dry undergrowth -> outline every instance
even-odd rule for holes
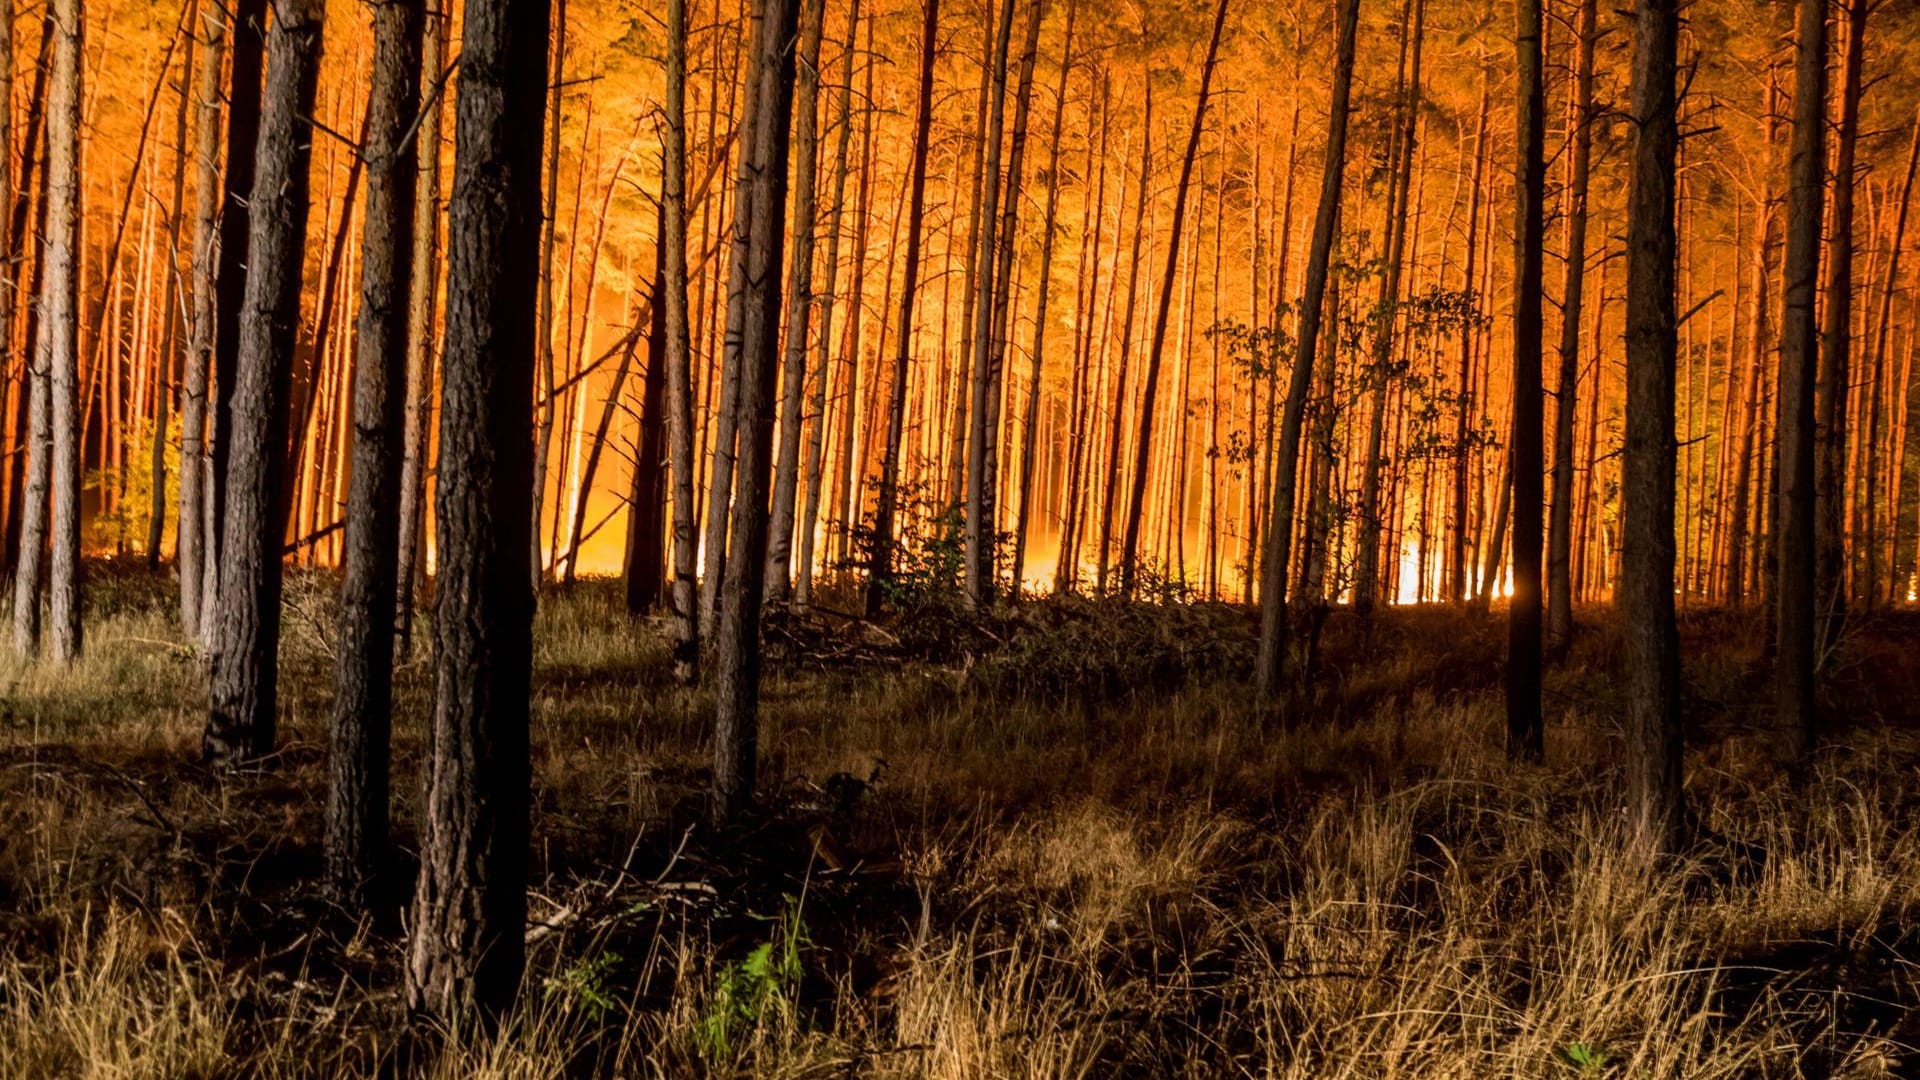
[[[200,696],[197,661],[169,626],[164,583],[133,576],[97,586],[88,661],[71,671],[0,666],[0,1074],[23,1077],[310,1077],[400,1072],[438,1077],[693,1076],[1844,1077],[1905,1076],[1920,1070],[1920,930],[1910,928],[1920,890],[1920,743],[1909,664],[1920,626],[1895,616],[1859,628],[1836,663],[1831,705],[1851,723],[1797,787],[1769,761],[1747,623],[1711,614],[1689,620],[1690,791],[1697,839],[1684,858],[1652,864],[1624,855],[1617,834],[1612,646],[1599,631],[1550,680],[1550,765],[1516,771],[1499,756],[1498,623],[1461,612],[1388,612],[1366,638],[1334,621],[1321,688],[1285,722],[1252,712],[1239,674],[1246,617],[1227,608],[1155,617],[1089,605],[1032,613],[989,631],[1010,643],[991,655],[928,662],[865,655],[899,639],[876,631],[791,628],[766,692],[767,819],[737,836],[696,831],[706,699],[668,686],[656,628],[630,626],[594,586],[543,603],[536,711],[536,924],[524,1008],[502,1040],[457,1047],[403,1025],[397,991],[402,903],[359,917],[326,908],[313,891],[330,654],[325,583],[307,580],[290,593],[285,750],[259,774],[216,779],[192,764]],[[396,770],[404,880],[425,677],[418,663],[403,672]],[[1079,681],[1070,659],[1105,628],[1097,680]],[[1126,686],[1127,654],[1152,676]]]

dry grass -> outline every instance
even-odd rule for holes
[[[1038,610],[984,630],[999,647],[928,663],[844,645],[858,636],[787,630],[765,694],[766,818],[738,835],[699,832],[706,696],[669,686],[657,627],[630,625],[599,585],[545,601],[537,628],[535,926],[524,1007],[501,1040],[458,1047],[405,1025],[398,1003],[400,893],[370,914],[330,910],[314,891],[330,651],[329,587],[316,578],[290,592],[284,751],[259,773],[217,778],[192,764],[202,701],[198,661],[171,630],[166,583],[132,574],[95,585],[89,660],[68,672],[0,661],[0,1069],[8,1077],[655,1076],[1869,1077],[1920,1073],[1919,743],[1911,662],[1920,628],[1909,614],[1863,624],[1837,660],[1829,704],[1847,723],[1797,787],[1771,762],[1751,625],[1730,614],[1688,619],[1689,783],[1697,839],[1683,858],[1652,863],[1625,855],[1617,833],[1615,656],[1603,628],[1550,681],[1549,765],[1515,770],[1500,757],[1496,617],[1419,611],[1385,613],[1368,635],[1334,620],[1324,681],[1287,722],[1255,713],[1244,688],[1245,615],[1225,608],[1163,614],[1082,604]],[[396,750],[400,863],[409,870],[426,671],[403,670]]]

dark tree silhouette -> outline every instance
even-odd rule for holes
[[[1338,39],[1331,112],[1322,189],[1313,232],[1297,339],[1298,355],[1290,375],[1272,482],[1273,495],[1262,569],[1261,628],[1255,671],[1259,695],[1269,699],[1277,694],[1285,668],[1288,632],[1287,589],[1303,418],[1319,346],[1332,250],[1340,209],[1357,29],[1359,0],[1342,0],[1337,15]]]
[[[282,565],[287,494],[285,483],[293,355],[300,314],[301,275],[309,202],[308,177],[313,137],[311,119],[322,44],[323,0],[275,0],[253,190],[249,198],[248,264],[232,393],[218,592],[213,610],[211,697],[202,756],[218,764],[270,753],[276,730]]]
[[[735,556],[726,565],[718,613],[715,670],[716,718],[711,816],[717,824],[735,820],[752,801],[756,765],[761,611],[765,575],[775,387],[780,356],[781,295],[779,270],[783,253],[797,14],[795,0],[755,0],[754,26],[734,229],[731,307],[737,305],[739,333],[727,341],[738,376],[738,451],[730,528]]]
[[[1636,135],[1629,189],[1627,259],[1627,406],[1622,478],[1623,498],[1622,565],[1618,601],[1623,629],[1629,758],[1627,769],[1629,823],[1640,841],[1657,849],[1671,849],[1679,829],[1683,799],[1679,697],[1680,664],[1674,611],[1675,379],[1677,336],[1674,213],[1676,151],[1678,144],[1676,65],[1679,25],[1678,0],[1639,0],[1635,10],[1632,110]]]
[[[1803,755],[1811,747],[1815,722],[1815,374],[1818,342],[1816,314],[1824,193],[1827,39],[1825,0],[1800,0],[1792,145],[1790,160],[1783,307],[1781,328],[1776,456],[1777,497],[1775,614],[1776,708],[1778,721]]]
[[[333,893],[348,904],[365,905],[383,859],[388,829],[390,711],[395,634],[388,621],[398,576],[401,466],[405,423],[415,183],[418,159],[413,120],[418,107],[424,0],[384,0],[373,6],[374,51],[367,117],[367,171],[353,409],[355,434],[345,536],[345,571],[339,628],[340,659],[333,712],[326,828],[327,873]]]
[[[1542,528],[1543,508],[1542,291],[1544,252],[1544,146],[1545,104],[1541,0],[1519,0],[1520,25],[1516,39],[1521,96],[1517,137],[1521,158],[1515,188],[1516,200],[1514,344],[1512,386],[1513,537],[1513,588],[1508,611],[1509,637],[1506,691],[1508,756],[1537,761],[1544,755],[1541,692],[1542,640]]]
[[[435,692],[406,984],[409,1007],[459,1027],[497,1020],[517,995],[524,962],[529,783],[528,733],[533,597],[527,562],[532,536],[532,401],[541,221],[540,192],[550,8],[547,0],[466,0],[456,105],[456,161],[448,224],[448,278],[436,511],[439,580],[435,592]]]

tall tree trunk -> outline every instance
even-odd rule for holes
[[[1153,433],[1158,382],[1179,261],[1181,239],[1190,184],[1204,126],[1206,110],[1229,0],[1219,0],[1201,75],[1198,100],[1176,187],[1172,223],[1168,241],[1166,270],[1162,282],[1143,381],[1139,432],[1121,555],[1120,588],[1123,595],[1132,596],[1136,580],[1140,525],[1144,508]]]
[[[852,555],[852,535],[861,510],[863,478],[855,457],[856,433],[858,429],[861,377],[862,333],[865,323],[865,289],[876,165],[875,141],[876,109],[863,110],[860,182],[857,189],[851,283],[848,294],[854,300],[849,306],[839,430],[830,527],[830,549],[837,564],[849,566]],[[872,91],[875,62],[865,64],[864,91]],[[868,40],[871,47],[874,19],[868,18]],[[863,99],[872,102],[871,93],[863,93]]]
[[[231,407],[231,452],[227,465],[219,594],[215,610],[211,700],[203,742],[203,757],[218,764],[265,755],[272,750],[277,716],[277,664],[287,492],[285,480],[293,355],[300,316],[301,274],[308,213],[313,107],[322,43],[323,0],[274,0],[274,21],[269,37],[269,81],[264,94],[255,184],[249,200],[248,270]]]
[[[667,475],[666,370],[667,337],[664,293],[666,244],[658,245],[647,333],[647,367],[643,381],[641,415],[635,447],[628,505],[629,523],[623,570],[625,599],[628,615],[640,615],[657,608],[666,597],[664,515],[671,478]],[[613,401],[618,399],[618,388],[632,356],[630,344],[617,375]],[[604,414],[603,427],[595,446],[595,455],[606,436]]]
[[[828,419],[828,388],[831,376],[833,318],[837,299],[834,288],[838,267],[849,160],[854,60],[860,20],[861,0],[852,0],[849,7],[846,38],[842,50],[833,179],[825,261],[829,287],[825,295],[818,297],[820,323],[815,357],[815,386],[809,410],[813,422],[807,439],[806,499],[798,521],[799,547],[793,598],[795,606],[805,610],[811,603],[819,514],[826,477],[824,456]],[[861,301],[857,295],[851,298],[856,309]]]
[[[397,581],[400,475],[405,427],[413,225],[418,154],[412,128],[418,105],[425,0],[387,0],[373,7],[374,52],[367,110],[367,186],[354,372],[351,486],[345,524],[345,570],[339,626],[339,666],[332,720],[326,824],[327,877],[334,894],[353,908],[368,904],[384,857],[388,830],[389,760],[394,632],[387,620]]]
[[[77,660],[83,643],[80,600],[81,431],[78,404],[78,294],[81,251],[80,132],[84,94],[82,86],[83,12],[81,0],[52,0],[55,40],[48,104],[46,264],[41,303],[50,360],[51,470],[51,549],[48,585],[48,616],[52,658],[63,663]]]
[[[1547,650],[1557,658],[1570,646],[1574,630],[1571,551],[1575,469],[1574,449],[1580,362],[1580,346],[1587,240],[1588,193],[1593,125],[1597,119],[1594,107],[1595,47],[1597,36],[1597,0],[1580,0],[1575,37],[1576,63],[1567,200],[1567,228],[1553,450],[1553,469],[1547,567]]]
[[[1679,701],[1680,665],[1674,613],[1675,491],[1674,375],[1677,344],[1674,214],[1675,160],[1679,138],[1675,84],[1679,15],[1676,0],[1639,0],[1635,14],[1632,108],[1637,134],[1630,185],[1627,257],[1627,395],[1622,480],[1622,573],[1618,600],[1623,628],[1629,757],[1627,789],[1629,825],[1654,850],[1672,850],[1680,824],[1683,795]]]
[[[982,276],[991,277],[991,268],[980,263],[983,228],[992,225],[992,209],[984,205],[983,195],[987,172],[986,157],[991,93],[993,89],[995,65],[991,40],[998,0],[982,0],[982,48],[970,161],[967,166],[971,189],[967,201],[968,211],[959,351],[960,362],[954,367],[950,406],[947,473],[939,501],[950,507],[964,502],[969,430],[968,375],[976,347],[976,317]]]
[[[1224,449],[1221,444],[1222,385],[1220,376],[1221,356],[1221,336],[1217,331],[1209,333],[1209,371],[1208,432],[1203,481],[1206,495],[1205,592],[1207,600],[1217,602],[1220,598],[1221,521],[1220,504],[1222,494],[1219,465]],[[1214,232],[1212,282],[1212,327],[1218,327],[1221,321],[1221,282],[1223,265],[1226,170],[1222,168],[1216,171],[1214,194]],[[1223,146],[1227,138],[1223,132]]]
[[[42,19],[42,34],[27,106],[21,169],[8,212],[6,258],[10,270],[3,284],[17,296],[36,296],[42,283],[44,260],[36,256],[37,247],[29,244],[30,215],[36,215],[41,235],[44,231],[46,183],[34,184],[35,148],[43,146],[46,87],[52,41],[50,5]],[[4,568],[10,578],[18,573],[22,560],[21,533],[27,510],[23,498],[30,483],[27,468],[30,456],[27,445],[14,445],[6,484]],[[38,348],[39,304],[29,303],[16,306],[25,310],[24,333],[19,340],[25,348],[20,365],[20,385],[13,404],[13,439],[27,439],[32,425],[31,376]],[[39,529],[44,543],[45,511],[43,490]],[[33,634],[38,641],[37,607],[33,608]],[[42,452],[34,469],[44,471],[46,455]],[[13,322],[5,324],[9,342],[13,342]]]
[[[222,587],[224,531],[229,498],[228,465],[231,455],[232,396],[238,379],[236,368],[249,265],[250,197],[254,184],[261,117],[265,27],[268,0],[234,0],[227,101],[224,187],[219,222],[218,257],[214,298],[212,435],[208,469],[207,520],[204,536],[201,634],[210,647],[215,643],[215,619],[208,617]]]
[[[1542,286],[1544,255],[1544,143],[1545,109],[1541,0],[1519,0],[1520,26],[1517,37],[1519,77],[1522,95],[1517,139],[1521,156],[1517,181],[1512,432],[1513,490],[1513,589],[1508,611],[1509,643],[1506,688],[1508,754],[1511,758],[1537,761],[1544,757],[1541,691],[1541,573],[1543,500],[1542,393]]]
[[[532,413],[541,218],[540,191],[549,33],[549,0],[466,0],[462,37],[462,66],[456,105],[456,165],[448,220],[447,321],[444,347],[436,515],[440,588],[435,588],[435,685],[406,986],[408,1006],[460,1029],[472,1020],[497,1021],[516,997],[524,961],[529,790],[528,728],[533,600],[526,562],[532,539]]]
[[[1907,487],[1905,480],[1905,447],[1909,431],[1908,410],[1914,400],[1910,379],[1911,371],[1903,367],[1890,400],[1890,426],[1893,435],[1888,480],[1892,516],[1887,543],[1887,582],[1885,598],[1890,601],[1899,599],[1900,562],[1899,555],[1906,520],[1904,496]],[[1920,111],[1917,111],[1892,237],[1887,271],[1882,283],[1875,343],[1875,366],[1883,366],[1888,350],[1893,311],[1893,299],[1898,282],[1916,175],[1920,170]],[[1910,358],[1916,329],[1910,322],[1908,330],[1908,352]]]
[[[26,384],[28,429],[25,451],[26,467],[18,482],[21,498],[17,517],[19,545],[13,578],[13,639],[16,652],[27,657],[38,651],[42,626],[41,600],[45,585],[45,557],[50,509],[52,425],[51,396],[52,358],[49,321],[41,316],[43,305],[34,304],[29,314],[28,324],[31,365]],[[43,273],[48,253],[43,242],[41,256],[36,262],[35,278],[44,284]],[[43,197],[40,207],[40,236],[48,238],[47,205]]]
[[[1891,571],[1891,560],[1882,560],[1887,551],[1880,542],[1884,515],[1881,491],[1883,453],[1888,460],[1896,456],[1889,446],[1883,446],[1882,425],[1884,421],[1895,438],[1904,438],[1890,412],[1898,397],[1889,381],[1895,376],[1887,364],[1886,347],[1891,315],[1891,291],[1898,271],[1916,163],[1920,165],[1920,138],[1914,139],[1893,223],[1887,233],[1887,270],[1883,278],[1882,298],[1871,329],[1872,339],[1870,378],[1872,392],[1865,409],[1867,430],[1860,434],[1858,457],[1864,461],[1857,484],[1858,497],[1856,558],[1866,578],[1856,590],[1870,610],[1891,599],[1881,585],[1883,566]]]
[[[1270,699],[1278,693],[1286,661],[1288,632],[1287,588],[1303,414],[1311,386],[1322,321],[1332,250],[1340,209],[1357,27],[1359,0],[1342,0],[1337,17],[1339,26],[1328,137],[1320,202],[1316,215],[1297,335],[1299,353],[1290,376],[1277,451],[1270,521],[1262,571],[1261,628],[1255,671],[1260,696]]]
[[[1802,756],[1810,750],[1815,730],[1814,676],[1816,655],[1815,528],[1815,378],[1818,342],[1816,315],[1824,189],[1827,38],[1825,0],[1799,0],[1796,80],[1788,204],[1776,450],[1777,524],[1775,529],[1776,717]]]
[[[996,594],[1001,513],[1000,478],[1002,457],[1011,454],[1012,431],[1001,422],[1005,392],[1004,370],[1017,292],[1014,281],[1019,214],[1040,21],[1044,12],[1044,0],[1033,0],[1021,52],[1004,192],[1000,201],[992,294],[993,306],[980,423],[984,438],[973,444],[979,467],[969,469],[968,504],[978,506],[969,512],[968,521],[979,523],[967,536],[974,579],[982,583],[979,600],[991,600]],[[1016,578],[1013,589],[1017,597],[1020,582]]]
[[[1372,356],[1363,380],[1370,386],[1369,425],[1357,528],[1354,580],[1354,610],[1366,616],[1380,598],[1380,541],[1384,522],[1381,511],[1383,476],[1386,465],[1383,440],[1400,293],[1409,220],[1407,209],[1412,183],[1425,3],[1413,4],[1410,64],[1403,67],[1395,125],[1389,144],[1389,186],[1384,256],[1379,273],[1380,289],[1373,327]]]
[[[892,578],[894,522],[901,469],[900,456],[913,337],[912,324],[920,272],[921,240],[933,94],[933,78],[937,47],[939,0],[924,0],[917,111],[909,176],[908,215],[903,288],[900,303],[901,322],[889,401],[887,433],[872,535],[869,570],[865,596],[865,609],[870,616],[880,609]]]
[[[733,226],[727,240],[733,255],[725,273],[730,274],[717,367],[719,380],[717,392],[708,386],[716,404],[708,411],[712,428],[706,453],[709,460],[705,506],[706,521],[702,551],[704,572],[700,589],[700,633],[711,640],[716,636],[722,589],[729,563],[729,525],[738,459],[738,418],[740,413],[738,347],[743,328],[745,294],[743,246],[747,243],[746,194],[749,183],[743,149],[734,173]],[[743,148],[751,139],[752,108],[744,108],[745,119],[737,129]],[[754,84],[750,57],[749,76],[745,81],[750,106]]]
[[[406,425],[399,497],[400,509],[395,604],[396,648],[403,657],[411,646],[415,599],[425,581],[426,491],[433,389],[435,317],[439,286],[443,91],[448,72],[442,72],[451,19],[447,0],[427,0],[426,24],[420,56],[421,77],[436,80],[422,87],[416,156],[418,161],[413,226],[407,346]]]
[[[665,365],[671,481],[673,568],[671,638],[675,677],[684,684],[696,680],[699,660],[698,519],[694,499],[696,469],[688,296],[686,193],[686,0],[668,0],[666,117],[663,132],[662,259],[659,307],[664,318],[664,352],[657,360],[651,355],[648,363]]]
[[[989,486],[997,432],[991,425],[989,401],[994,380],[992,367],[995,312],[1003,301],[997,288],[1000,245],[1010,243],[1012,238],[998,236],[1008,58],[1015,0],[996,0],[988,6],[999,13],[989,68],[990,87],[983,138],[982,186],[976,211],[982,218],[974,262],[971,348],[962,356],[972,394],[966,407],[965,468],[965,527],[964,582],[967,599],[977,607],[991,602],[995,589],[992,551],[993,511]],[[904,398],[904,384],[895,382],[896,401]]]
[[[1056,97],[1047,169],[1047,194],[1044,215],[1033,343],[1029,360],[1030,366],[1019,479],[1019,500],[1011,571],[1016,592],[1022,587],[1030,535],[1035,517],[1033,512],[1035,463],[1040,453],[1038,444],[1041,390],[1059,194],[1062,186],[1059,171],[1067,84],[1073,67],[1073,48],[1079,0],[1069,0],[1062,47],[1060,79]]]
[[[1308,468],[1308,504],[1302,542],[1301,601],[1307,605],[1302,647],[1301,678],[1310,685],[1316,674],[1319,635],[1330,606],[1327,585],[1327,569],[1332,556],[1336,508],[1332,485],[1332,466],[1336,451],[1334,439],[1338,407],[1336,391],[1339,357],[1340,280],[1335,274],[1328,286],[1326,304],[1335,316],[1324,323],[1322,347],[1326,355],[1314,377],[1312,428],[1309,438],[1312,458]]]
[[[818,146],[817,107],[824,0],[802,0],[800,35],[794,107],[795,179],[797,186],[793,196],[793,249],[790,261],[787,298],[788,322],[782,373],[779,437],[769,531],[766,600],[771,604],[786,605],[791,597],[792,544],[796,514],[809,333],[814,297],[812,276],[817,208],[815,195]]]
[[[739,310],[738,333],[728,335],[732,362],[738,373],[739,449],[730,527],[737,557],[728,562],[722,590],[716,647],[714,760],[711,815],[716,825],[737,820],[752,801],[757,760],[757,715],[760,663],[759,633],[765,569],[775,383],[778,374],[781,313],[780,278],[786,222],[789,132],[795,76],[796,0],[755,0],[756,17],[743,126],[742,158],[736,208],[730,305]]]
[[[1846,0],[1847,35],[1841,64],[1842,84],[1839,90],[1836,160],[1829,231],[1828,266],[1816,409],[1816,561],[1815,602],[1818,622],[1817,653],[1833,645],[1848,606],[1846,505],[1849,392],[1852,373],[1855,169],[1867,0]]]
[[[177,264],[188,159],[188,123],[193,101],[192,83],[196,40],[192,31],[193,10],[190,4],[182,13],[185,57],[180,79],[175,124],[175,159],[167,225],[163,296],[160,316],[165,319],[164,345],[152,384],[153,418],[150,444],[148,533],[145,547],[149,569],[157,569],[162,554],[167,500],[166,455],[172,388],[178,385],[174,361],[176,351],[183,351],[187,343],[178,288]],[[0,86],[0,101],[11,101],[10,63],[7,78]],[[7,308],[0,304],[0,326],[10,325]],[[183,365],[192,357],[181,355]],[[0,137],[0,147],[8,144]]]
[[[780,267],[787,203],[787,158],[795,69],[795,0],[755,0],[756,21],[741,153],[741,214],[733,243],[736,282],[746,282],[739,298],[739,334],[732,334],[739,372],[739,451],[731,528],[738,556],[722,585],[714,677],[714,769],[710,812],[716,825],[736,820],[753,803],[760,700],[760,603],[766,570],[766,505],[774,445],[774,382],[780,372]]]
[[[18,307],[12,286],[16,258],[21,250],[14,215],[17,188],[11,148],[14,135],[13,118],[14,59],[12,46],[15,15],[13,0],[0,0],[0,104],[0,147],[6,150],[0,153],[0,255],[4,255],[6,280],[0,287],[0,338],[6,358],[0,361],[0,456],[10,467],[24,451],[17,441],[25,435],[17,421],[8,429],[9,413],[27,416],[32,342],[27,342],[16,367],[13,359],[15,318]],[[14,527],[12,511],[15,496],[10,469],[0,475],[0,533],[11,533]],[[11,572],[11,560],[0,561],[0,574]],[[34,152],[30,143],[22,155],[30,160]]]
[[[540,319],[535,370],[537,385],[531,511],[532,531],[528,548],[530,582],[536,597],[545,579],[546,559],[541,537],[544,522],[545,494],[559,389],[555,373],[554,321],[557,304],[554,259],[558,214],[561,122],[568,46],[567,0],[554,0],[550,18],[552,29],[552,71],[547,108],[552,117],[543,158],[545,172],[543,230],[540,258],[541,272],[538,305]],[[573,224],[578,225],[578,203],[576,199]]]

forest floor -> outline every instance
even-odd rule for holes
[[[1815,766],[1795,779],[1776,765],[1755,615],[1683,612],[1691,842],[1684,857],[1651,864],[1620,853],[1618,644],[1596,609],[1571,655],[1548,675],[1547,764],[1516,768],[1502,754],[1502,613],[1416,608],[1331,618],[1317,688],[1282,717],[1255,710],[1247,684],[1255,617],[1233,606],[1040,602],[982,623],[933,609],[879,627],[828,616],[771,626],[761,739],[763,815],[739,833],[701,830],[710,696],[671,684],[660,623],[627,619],[610,582],[545,593],[535,634],[533,885],[524,1006],[501,1041],[450,1048],[403,1022],[399,983],[429,671],[417,658],[400,671],[394,752],[396,870],[391,902],[365,914],[329,908],[318,889],[335,579],[291,578],[282,659],[283,749],[259,769],[223,777],[196,763],[205,696],[198,655],[178,639],[168,579],[100,564],[90,582],[87,660],[67,671],[0,660],[0,1072],[10,1077],[677,1076],[1882,1077],[1920,1074],[1920,612],[1856,617],[1829,662],[1823,702],[1833,725]]]

